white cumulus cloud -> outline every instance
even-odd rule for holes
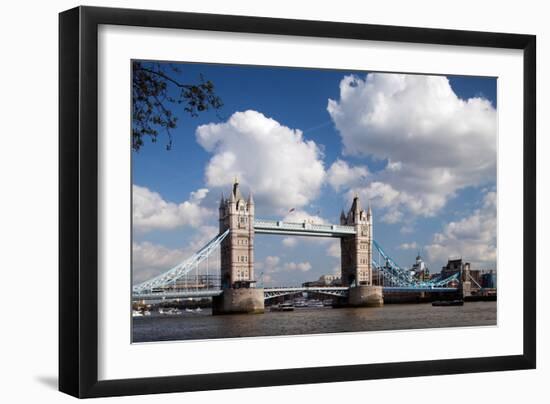
[[[293,223],[301,223],[305,221],[309,223],[323,224],[326,223],[326,220],[320,216],[311,214],[303,210],[295,210],[288,213],[284,216],[283,221]]]
[[[197,227],[201,225],[212,213],[207,209],[200,204],[208,193],[208,189],[200,189],[190,194],[189,200],[180,203],[176,203],[165,201],[159,193],[152,191],[145,187],[133,185],[133,229],[139,232],[146,232],[151,230],[160,229],[167,230],[184,226]]]
[[[330,240],[328,249],[326,251],[327,256],[333,257],[336,258],[341,258],[341,244],[339,239],[328,239]]]
[[[454,221],[446,224],[441,232],[435,234],[431,244],[425,247],[429,258],[432,262],[436,261],[444,264],[449,257],[454,256],[461,256],[466,261],[471,263],[476,267],[495,269],[496,261],[496,230],[497,226],[496,203],[496,192],[490,191],[484,195],[482,206],[474,211],[472,214],[458,221]]]
[[[295,262],[291,261],[287,262],[281,262],[281,258],[278,256],[268,256],[262,261],[256,262],[256,269],[261,269],[264,273],[269,273],[271,274],[286,271],[298,271],[305,272],[309,271],[312,267],[311,263],[307,261],[301,262]]]
[[[148,241],[134,242],[132,246],[132,259],[133,281],[134,284],[145,281],[166,271],[193,255],[197,251],[203,247],[216,236],[218,229],[213,226],[204,226],[195,231],[188,244],[181,248],[168,248],[160,244],[153,243]],[[219,266],[219,255],[214,255],[210,257],[209,263],[214,267]]]
[[[297,262],[291,262],[285,263],[284,267],[284,270],[291,271],[300,271],[305,272],[309,271],[312,267],[310,263],[306,261],[307,262],[301,262],[295,263]]]
[[[134,242],[132,248],[133,280],[134,284],[145,281],[171,268],[181,262],[186,258],[184,251],[176,249],[170,249],[160,245],[146,241],[144,242]]]
[[[196,134],[197,142],[207,151],[213,154],[206,168],[205,175],[207,184],[212,187],[229,187],[236,175],[241,183],[252,190],[259,207],[269,206],[278,209],[279,213],[292,208],[299,208],[305,206],[318,195],[325,178],[322,152],[315,142],[304,139],[301,130],[291,129],[257,111],[248,110],[244,112],[236,112],[225,123],[212,123],[197,127]]]
[[[264,286],[297,285],[306,280],[309,275],[309,271],[313,268],[312,264],[308,261],[298,262],[291,261],[283,262],[279,256],[267,256],[262,260],[256,261],[256,269],[259,274],[258,278]]]
[[[405,250],[413,250],[418,249],[418,245],[416,242],[412,242],[410,243],[402,243],[399,247],[400,249]]]
[[[263,262],[263,269],[264,267],[267,272],[274,272],[279,264],[280,260],[280,257],[276,256],[267,256]]]
[[[307,243],[320,245],[324,247],[327,256],[332,257],[340,258],[340,243],[339,239],[324,237],[302,237],[297,236],[293,237],[285,237],[281,242],[284,247],[289,248],[295,248],[301,244],[304,245]],[[296,210],[289,213],[282,220],[286,222],[297,223],[307,222],[314,224],[324,224],[329,223],[327,220],[317,215],[314,215],[302,210]]]
[[[496,110],[488,100],[477,97],[464,100],[456,96],[446,77],[434,76],[372,73],[363,78],[356,76],[347,76],[340,82],[340,99],[329,100],[327,109],[341,135],[344,155],[359,157],[368,156],[376,160],[386,162],[385,168],[370,175],[372,183],[366,187],[351,186],[354,193],[362,191],[375,203],[392,212],[385,220],[394,223],[405,211],[414,215],[433,216],[462,188],[494,182],[496,178]]]
[[[285,237],[282,241],[283,246],[290,248],[293,248],[298,245],[298,241],[296,237]]]
[[[368,168],[365,166],[360,166],[350,167],[346,161],[339,159],[333,163],[327,172],[327,181],[337,192],[342,188],[348,188],[364,184],[367,176],[368,176]]]

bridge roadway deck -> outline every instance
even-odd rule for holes
[[[206,298],[221,295],[222,289],[210,289],[208,290],[189,290],[169,292],[161,292],[134,294],[133,301],[146,300],[170,300],[190,298]],[[272,288],[264,288],[264,296],[266,299],[274,297],[304,292],[308,292],[324,294],[332,296],[346,296],[349,288],[347,287],[276,287]],[[383,287],[383,292],[402,292],[406,293],[423,292],[429,292],[433,293],[438,292],[450,293],[458,291],[456,288],[436,287],[416,287]]]

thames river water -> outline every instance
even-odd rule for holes
[[[133,342],[146,342],[264,336],[315,334],[325,333],[413,329],[470,326],[482,326],[497,325],[497,313],[496,302],[484,302],[466,302],[463,306],[433,307],[430,303],[420,304],[389,304],[379,308],[298,308],[290,312],[270,312],[267,308],[265,314],[247,315],[230,315],[212,316],[209,308],[198,313],[189,312],[173,315],[164,315],[154,312],[149,316],[133,318]]]

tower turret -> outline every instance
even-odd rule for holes
[[[254,217],[255,209],[255,205],[252,192],[250,190],[249,196],[247,201],[247,205],[249,212],[252,217]]]
[[[229,230],[229,234],[222,242],[220,247],[221,263],[221,278],[222,294],[212,298],[212,314],[239,313],[264,313],[264,294],[263,289],[255,287],[254,263],[254,202],[251,192],[246,201],[242,195],[236,177],[228,198],[220,200],[220,233]]]
[[[236,176],[235,178],[232,191],[233,196],[236,201],[240,201],[238,200],[244,199],[240,191],[239,186],[238,178]]]
[[[246,201],[240,192],[238,180],[236,178],[230,193],[229,199],[220,201],[220,232],[230,229],[230,233],[222,243],[221,248],[221,260],[222,286],[224,289],[237,287],[246,287],[251,286],[254,282],[254,252],[253,248],[254,230],[254,202],[251,193]]]
[[[359,286],[364,285],[368,286],[372,285],[372,218],[372,211],[365,212],[361,205],[358,195],[355,195],[351,207],[347,216],[341,215],[341,223],[349,226],[353,226],[355,230],[355,234],[341,239],[341,251],[342,281],[344,286]]]
[[[346,223],[346,216],[344,211],[343,208],[342,208],[340,216],[340,223],[341,225],[345,225]]]
[[[355,194],[352,205],[350,210],[354,212],[360,212],[362,209],[358,194]]]

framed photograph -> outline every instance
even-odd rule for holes
[[[60,13],[60,259],[59,390],[81,398],[525,369],[536,367],[535,74],[536,38],[528,35],[142,10],[79,7]]]

